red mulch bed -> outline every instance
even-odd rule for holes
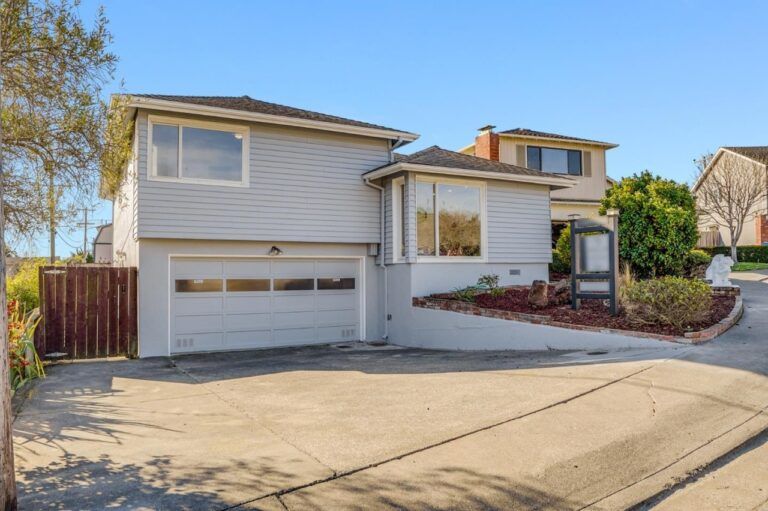
[[[628,318],[622,313],[617,316],[611,316],[606,301],[600,300],[582,300],[580,310],[573,310],[569,304],[561,305],[552,305],[542,308],[533,308],[528,305],[529,287],[516,287],[507,289],[504,295],[496,298],[487,293],[478,295],[475,302],[478,307],[550,316],[553,320],[566,323],[614,329],[631,330],[667,335],[682,336],[685,332],[669,326],[659,325],[638,325],[630,322]],[[697,331],[702,330],[724,319],[732,310],[736,299],[729,296],[712,296],[713,303],[708,320],[698,324],[691,325],[690,331]],[[446,299],[453,299],[452,293],[431,295],[433,298]],[[549,285],[549,292],[550,303],[554,301],[554,285]]]

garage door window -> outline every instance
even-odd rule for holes
[[[220,292],[223,290],[222,279],[177,279],[175,282],[175,291],[178,293],[201,292]]]
[[[294,291],[315,290],[315,281],[312,277],[307,279],[274,279],[274,291]]]
[[[355,289],[355,278],[318,278],[317,280],[318,290],[351,290]]]
[[[247,292],[266,291],[270,291],[270,279],[227,279],[226,284],[226,288],[228,292]]]

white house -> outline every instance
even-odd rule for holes
[[[408,345],[408,311],[413,297],[472,284],[483,274],[499,274],[503,285],[530,283],[533,279],[547,279],[550,260],[550,191],[575,185],[570,178],[432,147],[404,157],[394,150],[419,138],[414,133],[241,97],[210,97],[131,95],[129,114],[135,122],[133,154],[113,203],[113,263],[138,267],[139,355],[143,357],[188,352],[228,350],[352,340],[387,339]]]

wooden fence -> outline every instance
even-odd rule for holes
[[[79,359],[115,356],[134,356],[137,352],[137,268],[96,267],[84,266],[45,266],[40,268],[39,279],[42,320],[36,332],[35,343],[41,357],[54,353],[66,353],[65,358]]]

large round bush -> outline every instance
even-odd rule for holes
[[[619,209],[619,254],[622,261],[629,263],[634,274],[640,277],[659,275],[681,275],[684,270],[686,259],[698,240],[695,201],[687,186],[645,172],[628,177],[607,191],[601,203],[600,213],[604,214],[609,207]]]
[[[679,331],[685,331],[707,319],[712,304],[711,291],[708,285],[701,280],[689,279],[668,276],[655,279],[635,281],[628,285],[622,292],[622,304],[629,319],[635,323],[646,324],[659,324],[673,327]]]

